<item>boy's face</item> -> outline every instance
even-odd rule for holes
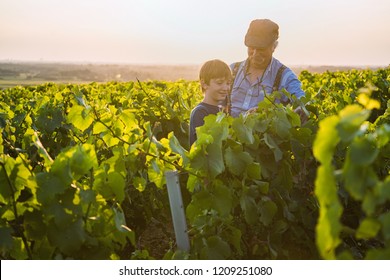
[[[225,100],[226,97],[230,90],[230,83],[231,83],[230,79],[222,78],[217,78],[215,79],[211,79],[208,85],[204,81],[200,81],[202,82],[202,87],[204,90],[204,96],[205,94],[204,101],[206,102],[213,105],[218,105]]]

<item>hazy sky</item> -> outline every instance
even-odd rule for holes
[[[377,65],[386,66],[390,64],[390,0],[193,0],[0,0],[0,60],[17,60],[130,63],[157,64],[199,64],[210,59],[218,58],[230,63],[246,59],[246,48],[244,44],[244,37],[251,20],[258,18],[270,18],[280,25],[279,45],[273,55],[287,65]]]

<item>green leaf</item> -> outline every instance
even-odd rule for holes
[[[390,258],[390,248],[386,248],[384,249],[372,249],[368,251],[365,259],[368,260],[384,260],[388,261]]]
[[[364,198],[362,204],[362,208],[366,214],[370,216],[374,214],[376,208],[379,203],[379,199],[371,192],[367,192],[364,196]]]
[[[204,248],[201,251],[201,259],[216,260],[220,260],[227,259],[231,254],[231,250],[229,244],[218,236],[211,236],[206,240]]]
[[[72,108],[70,110],[67,116],[67,122],[71,124],[82,132],[83,132],[92,124],[94,120],[93,116],[91,112],[91,108],[86,108],[82,106],[74,104]]]
[[[335,250],[341,242],[341,240],[339,236],[342,228],[340,221],[341,215],[343,210],[338,198],[337,190],[333,174],[334,170],[331,164],[321,165],[317,170],[317,176],[315,182],[315,193],[318,199],[320,206],[320,212],[316,228],[316,240],[317,246],[322,257],[326,259],[336,259]]]
[[[253,144],[255,139],[254,140],[253,131],[253,124],[249,123],[245,123],[242,115],[238,116],[240,117],[234,119],[232,123],[232,128],[235,132],[236,135],[240,142],[247,144]]]
[[[10,252],[11,258],[12,258],[16,260],[24,260],[28,258],[27,250],[23,241],[22,238],[13,238],[13,243],[12,248]]]
[[[208,210],[212,208],[214,202],[212,197],[209,191],[207,190],[202,189],[202,190],[196,193],[192,196],[192,200],[186,209],[186,217],[189,219],[190,223],[193,223],[197,217],[203,215],[203,211],[206,209]]]
[[[281,110],[277,110],[275,113],[276,117],[273,121],[273,127],[275,132],[280,138],[284,139],[289,138],[290,134],[291,125],[287,117],[286,112]]]
[[[221,145],[223,140],[226,140],[229,134],[229,122],[227,118],[222,114],[214,115],[215,114],[211,114],[207,116],[206,116],[204,120],[205,122],[203,126],[197,128],[197,132],[198,138],[202,136],[202,134],[211,135],[213,140],[213,143],[218,143]]]
[[[20,155],[16,160],[10,157],[6,156],[4,158],[4,163],[0,167],[0,196],[5,200],[11,198],[17,200],[22,190],[27,186],[33,192],[35,192],[36,185],[34,180],[30,172],[26,167]]]
[[[361,239],[367,239],[374,238],[380,230],[381,226],[380,222],[372,218],[365,218],[360,224],[356,232],[356,238]]]
[[[6,166],[0,165],[0,186],[1,184],[0,193],[0,201],[4,203],[10,198],[12,197],[12,183],[10,183],[8,174],[7,169],[12,169],[14,165],[14,159],[12,158],[7,158],[6,161],[6,165],[8,165],[8,167]]]
[[[362,200],[365,194],[366,190],[370,187],[374,187],[378,180],[376,175],[372,168],[368,168],[363,166],[355,165],[349,157],[347,159],[343,168],[343,172],[345,180],[345,187],[352,196],[353,198],[358,200]]]
[[[289,224],[284,220],[277,220],[273,226],[272,228],[272,232],[276,234],[280,234],[286,232],[286,231],[289,227]]]
[[[372,141],[370,141],[365,137],[358,137],[360,138],[355,138],[350,147],[349,156],[354,165],[369,165],[373,163],[379,153],[379,150]]]
[[[97,160],[97,156],[95,152],[94,146],[90,144],[84,144],[82,145],[78,145],[67,149],[62,152],[57,156],[52,165],[51,172],[54,174],[64,182],[64,184],[69,185],[73,179],[77,180],[89,172],[90,169],[98,166]]]
[[[241,208],[244,212],[245,221],[249,224],[252,225],[256,224],[259,219],[259,215],[257,211],[257,206],[255,200],[251,197],[247,195],[243,195],[240,199],[240,202]]]
[[[81,218],[75,221],[67,224],[66,228],[59,228],[55,225],[49,226],[48,229],[48,239],[52,246],[57,247],[64,253],[68,255],[72,255],[79,251],[82,246],[86,240],[87,236],[84,230],[84,224]]]
[[[108,130],[108,129],[103,123],[99,122],[95,122],[93,125],[93,134],[100,134],[104,132],[107,132]]]
[[[355,136],[359,130],[364,121],[369,117],[371,111],[362,109],[359,105],[349,105],[339,112],[340,121],[337,126],[338,133],[342,141],[347,142],[351,141]]]
[[[63,119],[63,115],[62,108],[58,108],[52,107],[54,105],[49,105],[51,106],[47,106],[41,107],[38,111],[38,116],[35,122],[35,126],[36,125],[38,130],[42,132],[46,132],[51,133],[57,128],[62,126]]]
[[[50,166],[53,161],[53,160],[41,142],[36,131],[35,130],[31,136],[31,141],[33,144],[33,145],[37,147],[39,154],[44,158],[46,166]]]
[[[382,230],[382,234],[385,241],[386,242],[388,242],[390,239],[390,212],[386,212],[388,213],[384,213],[377,219],[380,221]]]
[[[260,214],[260,220],[265,226],[269,226],[271,223],[273,219],[273,218],[277,212],[278,208],[276,204],[272,201],[270,200],[266,200],[268,201],[264,201],[260,202],[259,212]]]
[[[207,149],[207,156],[206,154],[207,161],[207,165],[208,171],[210,175],[210,178],[214,178],[225,170],[225,165],[224,163],[222,150],[221,143],[216,143],[214,142],[208,146]]]
[[[148,172],[149,180],[154,183],[155,183],[158,188],[163,188],[164,184],[166,184],[166,180],[164,174],[165,168],[163,163],[161,160],[153,158],[150,162],[150,164],[148,168]]]
[[[269,182],[260,181],[256,180],[256,185],[255,185],[259,190],[262,194],[268,194],[269,190]]]
[[[390,125],[386,123],[377,128],[376,133],[376,144],[378,148],[381,148],[385,146],[390,140]],[[390,104],[390,99],[389,102]]]
[[[254,179],[256,180],[261,179],[261,167],[260,163],[256,162],[251,162],[247,167],[246,171],[249,178]]]
[[[171,150],[175,153],[179,154],[183,160],[184,164],[187,164],[189,160],[188,159],[187,155],[187,151],[182,147],[177,139],[173,133],[172,131],[168,136],[169,142],[169,146]]]
[[[136,176],[138,177],[134,177],[133,182],[134,187],[139,191],[141,192],[145,190],[147,182],[148,181],[145,178],[141,177]]]
[[[204,134],[203,134],[198,137],[198,138],[196,142],[191,147],[189,155],[190,163],[191,168],[195,169],[198,173],[205,174],[206,174],[207,169],[208,165],[207,162],[206,151],[205,151],[208,144],[213,141],[213,140],[212,136]]]
[[[90,107],[88,106],[90,105],[87,105],[84,99],[84,97],[83,93],[79,91],[80,92],[76,92],[74,95],[75,98],[78,104],[86,108]]]
[[[253,162],[253,158],[251,157],[249,153],[245,152],[242,151],[242,146],[237,146],[232,149],[233,148],[229,147],[225,150],[225,158],[226,164],[230,171],[234,174],[238,176],[243,174],[247,167],[247,166]]]
[[[110,172],[114,172],[114,171],[119,173],[123,176],[126,176],[127,169],[126,168],[124,153],[124,149],[121,147],[113,147],[111,150],[113,154],[114,155],[104,161],[101,165],[104,165],[107,169],[105,170],[109,173]]]
[[[226,186],[219,180],[214,183],[213,202],[213,208],[218,211],[218,212],[222,217],[230,214],[232,210],[233,200],[232,193],[232,189],[227,186]]]
[[[41,240],[45,238],[47,229],[42,212],[35,209],[31,211],[26,211],[24,215],[24,226],[26,234],[26,237],[32,240]]]
[[[197,128],[197,134],[198,138],[190,152],[189,158],[191,159],[191,165],[195,164],[194,168],[206,169],[210,178],[214,178],[225,170],[224,159],[223,161],[222,142],[227,138],[229,130],[228,128],[229,124],[227,118],[220,114],[217,116],[212,114],[205,117],[205,124],[202,126]],[[206,155],[206,162],[204,162],[204,155]],[[205,148],[206,152],[203,152]]]
[[[102,137],[104,141],[108,147],[113,147],[117,145],[120,141],[119,139],[110,133],[107,133]]]
[[[53,216],[54,218],[54,223],[58,228],[59,230],[64,229],[74,220],[74,213],[66,208],[66,206],[62,204],[62,200],[61,202],[53,201],[52,203],[48,204],[45,208],[45,215],[48,216]]]
[[[191,174],[190,174],[187,181],[187,188],[190,192],[194,192],[194,190],[197,190],[201,188],[201,182],[199,178],[200,177],[195,176]]]
[[[385,203],[386,200],[390,200],[390,176],[387,176],[385,180],[382,182],[378,182],[378,183],[375,187],[375,196],[377,197],[378,203],[382,203],[381,204]]]
[[[129,133],[135,129],[137,129],[139,128],[137,120],[135,115],[131,110],[127,109],[122,111],[119,117],[119,120],[125,125],[124,130],[124,132]]]
[[[315,157],[323,164],[330,164],[332,160],[335,147],[338,145],[339,139],[338,133],[336,129],[336,125],[338,124],[339,118],[335,116],[331,116],[321,121],[319,125],[319,130],[315,139],[313,146],[313,152]]]
[[[36,180],[38,185],[37,192],[37,199],[40,203],[45,204],[47,204],[54,200],[57,194],[59,194],[63,193],[68,186],[67,184],[66,184],[59,178],[54,174],[52,173],[38,173],[36,176]]]
[[[124,200],[125,196],[125,180],[121,174],[117,172],[111,172],[107,174],[108,184],[115,196],[116,200],[120,203]]]
[[[97,160],[97,156],[95,152],[94,146],[90,144],[82,144],[84,145],[79,145],[77,146],[72,149],[72,153],[73,153],[70,159],[70,168],[72,172],[73,178],[78,179],[83,175],[89,172],[90,169],[98,166]]]
[[[122,209],[115,207],[113,208],[115,215],[115,219],[114,217],[115,223],[115,225],[118,231],[123,232],[131,232],[132,230],[126,226],[126,221],[125,216],[122,210]]]
[[[93,188],[96,193],[102,196],[107,200],[113,199],[115,195],[113,191],[110,187],[108,183],[108,178],[107,174],[103,168],[100,168],[95,171],[94,176]]]
[[[376,100],[372,99],[371,99],[369,95],[365,93],[361,93],[357,96],[356,100],[365,107],[365,108],[369,110],[378,109],[380,108],[380,102]]]
[[[288,119],[290,119],[291,125],[294,127],[300,126],[301,124],[301,120],[299,115],[296,111],[291,109],[292,108],[287,107],[286,110],[287,116],[288,114]],[[305,112],[307,116],[310,115],[310,114],[307,107],[303,104],[302,104],[298,106]]]
[[[242,250],[241,249],[241,237],[242,235],[241,230],[230,225],[227,231],[227,236],[229,243],[233,245],[236,250],[237,250],[239,254],[243,254]]]
[[[280,161],[283,157],[283,153],[276,143],[272,136],[270,134],[266,133],[265,133],[263,139],[267,146],[273,151],[275,160],[276,162]]]
[[[81,200],[83,204],[88,204],[96,201],[96,194],[94,190],[90,189],[85,189],[87,190],[81,189],[79,189],[79,195]]]
[[[63,185],[70,185],[72,182],[72,173],[70,167],[70,160],[73,154],[74,150],[73,148],[68,148],[68,150],[66,150],[60,153],[56,158],[53,163],[50,173],[57,177],[57,179],[61,181]]]
[[[13,244],[13,240],[12,236],[13,230],[10,228],[1,226],[0,229],[0,250],[1,254],[3,251],[8,251],[12,248]]]

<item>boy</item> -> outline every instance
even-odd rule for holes
[[[189,137],[190,141],[190,146],[197,140],[196,127],[203,126],[205,116],[212,114],[217,114],[221,109],[220,105],[225,101],[226,97],[230,90],[230,85],[232,77],[231,70],[229,66],[221,60],[215,59],[216,60],[211,60],[204,63],[200,70],[199,77],[201,88],[204,95],[204,100],[200,103],[192,110],[190,118],[190,133]]]

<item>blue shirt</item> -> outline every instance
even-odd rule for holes
[[[270,63],[262,76],[257,79],[254,83],[251,83],[247,74],[248,60],[242,61],[239,67],[233,84],[231,96],[231,115],[234,117],[238,117],[240,113],[244,113],[250,109],[258,106],[258,103],[264,99],[264,94],[269,94],[273,92],[273,86],[278,70],[283,64],[273,57]],[[301,83],[291,69],[287,67],[283,72],[280,82],[278,90],[285,89],[292,94],[299,98],[305,95],[301,87]],[[234,64],[230,66],[233,71]]]

